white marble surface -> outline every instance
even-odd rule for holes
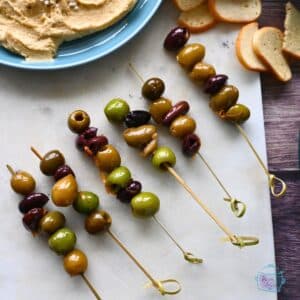
[[[175,24],[176,12],[170,4],[165,4],[142,33],[122,49],[102,60],[74,69],[58,72],[31,72],[9,69],[1,66],[0,89],[1,106],[0,115],[1,159],[0,178],[2,211],[0,238],[0,298],[4,300],[54,299],[59,300],[92,299],[91,294],[80,278],[71,278],[64,272],[61,259],[50,251],[44,238],[34,238],[22,227],[21,216],[17,208],[19,196],[10,191],[8,174],[4,164],[9,163],[15,168],[28,170],[36,176],[39,191],[49,193],[53,181],[40,174],[37,160],[29,150],[29,145],[35,145],[42,153],[57,147],[61,150],[76,173],[81,189],[90,190],[100,194],[102,206],[111,212],[114,221],[112,228],[152,273],[160,279],[174,277],[181,281],[183,288],[182,293],[172,298],[179,300],[215,299],[230,300],[275,300],[275,294],[258,290],[255,279],[256,274],[266,265],[274,262],[274,252],[269,193],[265,176],[242,138],[233,127],[218,120],[210,111],[206,97],[188,79],[176,64],[173,56],[164,52],[161,45],[166,32]],[[179,144],[163,132],[160,143],[171,145],[176,150],[178,161],[176,168],[208,206],[215,211],[225,224],[238,234],[258,236],[261,240],[258,246],[241,250],[221,241],[223,234],[201,210],[186,192],[171,177],[152,168],[151,164],[138,156],[134,149],[128,148],[121,139],[119,131],[107,123],[103,115],[103,108],[106,102],[114,97],[123,97],[129,101],[133,109],[146,107],[145,101],[141,99],[139,81],[128,71],[127,64],[130,58],[144,76],[160,76],[167,82],[165,95],[175,102],[186,98],[192,105],[191,115],[197,119],[199,133],[202,138],[202,153],[215,169],[233,194],[247,203],[248,211],[242,219],[234,218],[222,198],[224,195],[200,160],[189,161],[180,154]],[[161,209],[158,215],[184,247],[205,259],[204,265],[190,265],[185,262],[175,247],[153,221],[134,219],[126,208],[112,197],[106,195],[93,164],[74,149],[74,137],[65,126],[68,113],[78,108],[86,109],[91,115],[93,125],[99,127],[121,151],[124,163],[131,169],[134,177],[142,181],[145,190],[157,192],[161,200]],[[78,246],[88,254],[90,263],[87,274],[105,300],[139,300],[160,299],[159,294],[153,289],[142,288],[147,279],[108,236],[91,237],[82,229],[83,218],[69,209],[64,209],[70,226],[77,232]],[[240,88],[240,100],[250,106],[253,115],[244,127],[265,161],[265,141],[259,75],[243,71],[234,54],[233,41],[239,27],[229,26],[219,27],[207,33],[193,36],[192,40],[204,43],[207,47],[206,61],[214,64],[219,72],[228,74],[231,82]]]

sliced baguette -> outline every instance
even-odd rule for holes
[[[279,80],[284,82],[289,81],[292,77],[291,71],[287,61],[283,54],[282,50],[283,44],[283,33],[278,29],[274,27],[264,27],[255,32],[253,39],[253,47],[256,54],[270,69]]]
[[[201,4],[205,2],[205,0],[173,0],[173,1],[179,10],[184,11],[188,11],[193,9]]]
[[[209,8],[211,12],[217,20],[232,23],[247,23],[252,22],[258,19],[261,13],[262,7],[260,0],[208,0]]]
[[[288,54],[297,59],[300,59],[300,11],[296,9],[296,8],[292,3],[288,2],[286,5],[286,14],[284,26],[285,27],[284,36],[283,51]]]
[[[178,24],[181,26],[187,27],[191,32],[196,33],[202,32],[207,30],[214,26],[216,22],[214,18],[209,11],[207,3],[204,3],[189,11],[181,13],[178,19]]]
[[[242,65],[249,70],[261,72],[266,72],[268,69],[257,56],[254,51],[252,43],[254,34],[258,29],[258,24],[257,22],[253,22],[246,25],[242,27],[238,35],[236,42],[236,53],[239,60]]]

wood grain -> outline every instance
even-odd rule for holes
[[[300,182],[299,159],[300,106],[300,62],[292,62],[293,79],[289,83],[285,84],[281,83],[274,79],[268,74],[261,75],[266,134],[269,168],[278,176],[285,180],[288,185],[288,190],[286,196],[280,200],[272,199],[272,211],[275,242],[276,262],[279,269],[282,270],[287,281],[282,290],[278,296],[278,300],[295,300],[300,299]],[[275,26],[282,29],[285,13],[285,1],[278,0],[274,1],[263,1],[263,12],[260,22],[260,26]],[[291,1],[300,9],[300,0]]]

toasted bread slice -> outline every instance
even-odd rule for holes
[[[260,0],[238,0],[240,1],[234,0],[209,0],[208,2],[210,11],[216,19],[222,21],[232,23],[247,23],[252,22],[258,19],[261,13],[262,7]]]
[[[254,34],[258,29],[258,23],[256,22],[252,22],[242,27],[238,35],[236,42],[236,53],[239,60],[244,67],[250,70],[255,71],[262,72],[266,72],[268,69],[257,56],[254,51],[252,43]]]
[[[283,54],[282,50],[283,44],[283,33],[278,29],[274,27],[264,27],[255,32],[253,38],[253,47],[256,54],[270,69],[278,79],[285,82],[290,80],[292,77],[291,71],[287,61]]]
[[[283,51],[288,54],[297,59],[300,59],[300,11],[296,9],[296,7],[291,3],[289,1],[286,5],[286,14],[284,26],[285,28],[284,36]]]
[[[205,2],[205,0],[173,0],[178,9],[182,11],[188,11],[193,9],[201,4]]]
[[[178,24],[181,26],[187,27],[191,32],[197,33],[205,31],[209,29],[214,26],[216,22],[214,18],[209,11],[207,3],[204,3],[189,11],[181,13],[178,19]]]

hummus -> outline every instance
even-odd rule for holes
[[[137,0],[0,0],[0,43],[6,48],[25,57],[28,60],[48,60],[54,57],[60,44],[65,41],[73,40],[104,29],[114,24],[129,12],[136,5]]]

